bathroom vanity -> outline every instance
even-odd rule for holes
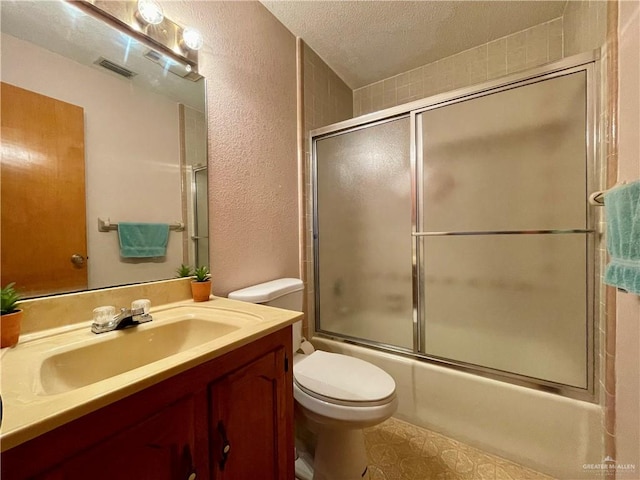
[[[80,365],[71,372],[65,370],[65,362],[79,359],[77,352],[83,349],[91,351],[97,342],[107,346],[110,339],[92,337],[83,330],[59,335],[67,337],[65,346],[54,345],[57,340],[40,339],[20,345],[3,356],[3,396],[5,408],[2,430],[2,479],[76,479],[242,479],[246,478],[289,479],[294,477],[291,323],[301,317],[299,313],[219,299],[208,302],[212,317],[229,315],[233,324],[233,314],[243,309],[257,320],[238,323],[239,328],[194,346],[170,332],[177,342],[185,341],[189,348],[137,368],[85,385],[91,379]],[[186,303],[153,316],[156,330],[178,322],[208,321],[207,308]],[[19,355],[28,355],[40,369],[40,377],[26,383],[15,375],[18,363],[29,362]],[[111,332],[117,341],[142,338],[145,325],[121,332]],[[139,348],[152,347],[159,335],[145,338]],[[57,383],[44,381],[43,375],[59,377]],[[207,333],[197,329],[196,336],[201,338]],[[178,324],[184,329],[192,328],[188,324]],[[30,394],[33,401],[22,404]]]

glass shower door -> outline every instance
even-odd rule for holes
[[[208,217],[208,170],[206,166],[202,166],[193,168],[192,187],[193,201],[193,220],[194,226],[192,240],[194,242],[195,266],[210,266],[209,259]]]
[[[583,70],[540,80],[426,110],[416,115],[419,185],[418,239],[420,263],[421,352],[428,356],[587,389],[588,379],[589,306],[591,232],[587,212],[587,147],[586,74]]]
[[[315,187],[316,222],[314,229],[316,260],[317,315],[320,319],[319,331],[407,349],[413,348],[413,324],[411,210],[410,119],[407,116],[321,138],[315,142]]]

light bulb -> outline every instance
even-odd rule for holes
[[[182,37],[184,44],[188,49],[193,50],[199,50],[203,45],[203,38],[201,34],[197,29],[190,27],[186,27],[183,32]]]
[[[162,8],[156,1],[152,0],[138,0],[137,9],[138,18],[147,24],[155,25],[160,24],[164,20],[164,16]]]

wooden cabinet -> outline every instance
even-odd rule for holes
[[[73,480],[85,480],[89,477],[93,480],[111,480],[122,478],[125,471],[127,478],[163,480],[187,479],[196,472],[193,455],[195,447],[194,440],[194,401],[192,396],[163,409],[142,422],[126,430],[63,462],[61,466],[46,474],[44,478],[50,477]]]
[[[286,431],[281,426],[285,424],[280,419],[286,411],[284,376],[283,352],[277,351],[268,354],[216,382],[211,385],[211,442],[214,478],[222,480],[276,478],[286,478],[287,465],[283,461],[286,457],[285,451],[288,447]],[[264,434],[256,435],[256,431]]]
[[[3,480],[32,478],[58,480],[92,479],[97,480],[188,480],[211,479],[238,480],[255,479],[292,480],[294,476],[292,371],[289,367],[291,356],[291,328],[281,330],[82,417],[3,453],[1,471]]]

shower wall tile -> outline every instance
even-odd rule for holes
[[[507,69],[508,73],[517,72],[526,68],[527,47],[526,46],[527,38],[526,31],[524,31],[507,37]]]
[[[493,79],[507,74],[507,38],[503,38],[487,44],[487,69],[488,79]]]
[[[548,24],[548,61],[553,61],[561,59],[563,56],[563,21],[555,21]]]
[[[604,44],[607,33],[607,0],[582,0],[580,1],[568,1],[563,14],[564,24],[564,48],[565,56],[567,56],[589,51],[600,47]]]
[[[406,84],[399,87],[398,86],[397,93],[397,101],[399,104],[409,102],[411,97],[411,86],[410,84]]]
[[[353,102],[361,98],[362,94],[354,95],[351,90],[329,66],[310,48],[304,43],[304,66],[303,70],[304,88],[305,132],[352,117]]]
[[[353,115],[357,116],[417,100],[443,92],[476,84],[563,58],[563,21],[561,17],[553,20],[439,60],[355,90],[354,94]],[[372,100],[363,101],[364,97]]]
[[[537,27],[532,28],[526,31],[526,39],[525,43],[526,55],[526,65],[528,69],[545,63],[548,61],[548,44],[549,46],[548,22]]]

